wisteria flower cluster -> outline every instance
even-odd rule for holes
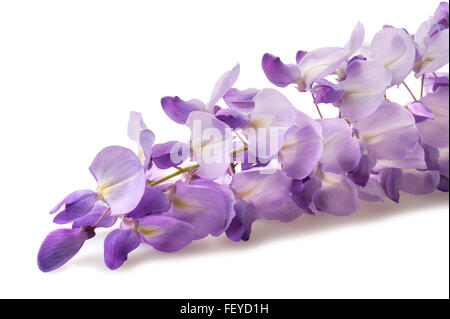
[[[432,16],[422,24],[414,35],[402,28],[384,26],[368,43],[364,43],[364,26],[358,22],[347,43],[341,47],[326,47],[307,52],[297,51],[295,63],[285,64],[280,58],[268,53],[262,57],[262,68],[269,81],[279,87],[293,87],[301,94],[310,94],[320,117],[315,120],[299,110],[279,90],[250,88],[241,90],[234,87],[239,75],[240,65],[236,66],[219,78],[207,103],[197,99],[184,100],[175,95],[161,98],[162,109],[175,122],[188,127],[191,132],[190,141],[170,141],[155,145],[155,135],[145,124],[140,113],[131,112],[128,126],[128,135],[136,144],[135,151],[119,146],[105,147],[94,159],[89,169],[98,184],[96,190],[84,189],[72,192],[51,210],[56,224],[72,226],[52,231],[44,240],[38,254],[38,267],[45,272],[55,270],[70,260],[95,233],[98,228],[111,228],[120,222],[107,236],[104,242],[104,260],[107,267],[117,269],[139,245],[146,244],[162,252],[175,252],[202,238],[225,234],[232,241],[249,240],[253,222],[262,219],[290,222],[303,214],[347,216],[356,212],[361,201],[400,200],[400,191],[412,194],[426,194],[437,190],[449,192],[449,75],[439,71],[449,63],[449,4],[443,1]],[[389,89],[408,90],[412,100],[404,106],[389,100]],[[405,78],[412,73],[420,83],[420,92],[413,93],[405,83]],[[323,106],[336,108],[336,118],[323,118],[319,108]]]

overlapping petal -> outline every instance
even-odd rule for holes
[[[372,58],[379,63],[383,65],[392,72],[392,85],[400,85],[402,82],[412,70],[414,65],[416,53],[414,43],[412,37],[404,29],[392,28],[384,28],[374,35],[371,44]]]
[[[180,142],[176,141],[170,141],[165,143],[159,144],[155,144],[152,149],[152,160],[155,165],[160,169],[166,169],[177,166],[184,162],[189,156],[190,152],[190,147],[185,143]]]
[[[140,232],[142,241],[148,244],[159,251],[168,252],[175,252],[185,247],[191,243],[194,237],[194,228],[191,224],[166,216],[147,216],[139,219],[139,226],[138,231]]]
[[[354,128],[359,136],[365,143],[369,151],[369,156],[373,159],[379,159],[396,160],[404,158],[408,151],[415,148],[419,140],[419,133],[416,127],[414,117],[403,107],[395,103],[384,101],[381,105],[373,114],[361,121],[354,124]]]
[[[159,190],[152,186],[146,186],[144,193],[138,205],[131,211],[126,215],[133,218],[139,218],[148,215],[157,213],[161,213],[166,211],[170,208],[171,204],[169,197],[163,192]]]
[[[231,128],[226,124],[215,118],[212,114],[204,112],[192,112],[189,116],[186,124],[191,131],[191,142],[193,153],[193,160],[200,164],[199,172],[199,176],[210,179],[214,179],[223,175],[229,167],[230,159],[230,155],[232,140]]]
[[[311,88],[311,86],[314,82],[327,76],[336,71],[343,62],[345,62],[351,53],[349,49],[334,47],[323,47],[325,48],[320,48],[307,53],[300,61],[297,66],[300,71],[300,79],[296,82],[299,82],[300,86],[307,90]]]
[[[347,67],[345,80],[339,83],[339,87],[344,90],[344,95],[339,105],[342,116],[348,118],[353,121],[358,121],[362,120],[377,110],[383,101],[386,89],[391,83],[392,77],[391,72],[382,65],[374,61],[355,60]]]
[[[297,179],[302,179],[308,176],[316,166],[322,154],[323,147],[322,144],[322,131],[320,125],[313,121],[309,121],[300,125],[296,125],[291,127],[286,134],[284,144],[279,153],[279,160],[282,165],[282,169],[289,177]]]
[[[210,99],[206,106],[207,110],[212,113],[216,104],[232,87],[237,80],[240,72],[240,65],[238,64],[230,70],[226,72],[220,77],[216,83],[211,95]]]
[[[194,239],[200,239],[205,237],[209,234],[214,236],[218,236],[226,230],[235,214],[233,208],[234,198],[232,193],[227,186],[221,185],[211,181],[203,180],[194,181],[189,184],[185,184],[179,181],[172,188],[170,197],[172,204],[171,208],[162,215],[175,218],[193,225],[194,229]]]
[[[279,57],[275,57],[273,54],[265,53],[262,59],[262,67],[265,74],[269,81],[274,84],[280,87],[285,87],[289,85],[297,82],[300,77],[300,71],[296,64],[284,64]]]
[[[434,92],[430,93],[423,97],[421,101],[425,107],[431,111],[434,115],[434,120],[428,120],[417,123],[417,127],[420,133],[421,138],[424,143],[430,145],[437,147],[445,147],[449,146],[449,87],[440,87]]]
[[[144,170],[135,154],[131,150],[117,146],[112,146],[104,149],[97,155],[89,168],[92,174],[98,182],[98,194],[107,202],[111,209],[111,215],[118,215],[127,213],[136,207],[143,195],[145,186],[145,175]]]
[[[346,121],[342,119],[322,119],[317,121],[322,126],[323,146],[323,150],[320,159],[321,168],[329,172],[340,173],[348,172],[354,170],[357,166],[360,160],[361,155],[360,146],[358,140],[353,137],[352,130]]]

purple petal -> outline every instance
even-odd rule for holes
[[[395,160],[383,160],[385,159],[378,160],[376,165],[375,170],[385,167],[397,168],[414,169],[426,169],[427,165],[425,161],[425,152],[423,147],[417,142],[415,148],[408,150],[403,158]]]
[[[297,125],[292,127],[287,131],[283,147],[282,148],[279,153],[279,160],[282,165],[282,170],[290,177],[297,179],[302,179],[308,176],[316,166],[318,163],[322,153],[322,140],[321,127],[315,121],[310,121],[301,126]]]
[[[357,168],[348,174],[349,178],[356,184],[364,187],[368,183],[370,176],[371,171],[375,164],[377,162],[371,159],[366,155],[362,155]]]
[[[139,230],[142,240],[157,250],[165,252],[175,252],[185,247],[191,243],[194,237],[194,230],[193,226],[185,222],[166,216],[146,216],[146,217],[139,219]]]
[[[247,202],[251,204],[257,209],[272,209],[277,208],[286,203],[289,198],[289,196],[292,180],[283,172],[278,170],[273,172],[269,169],[258,169],[258,170],[239,172],[234,175],[230,186],[235,194],[235,196],[243,199]]]
[[[434,14],[434,19],[440,23],[443,24],[443,27],[448,28],[449,28],[449,3],[445,2],[440,2],[440,3]]]
[[[375,112],[367,118],[354,124],[354,128],[358,133],[359,137],[366,143],[369,150],[369,156],[373,159],[399,160],[405,157],[408,151],[414,149],[417,145],[419,137],[414,118],[405,108],[395,103],[385,101]]]
[[[440,177],[440,181],[438,186],[437,189],[443,192],[449,192],[449,178],[445,176],[441,175]]]
[[[327,76],[336,71],[339,67],[348,57],[351,53],[348,49],[333,47],[326,47],[317,49],[306,54],[297,65],[300,71],[301,75],[300,81],[301,85],[304,89],[309,89],[314,82]]]
[[[226,173],[230,163],[230,155],[232,140],[232,131],[228,125],[218,120],[212,114],[204,112],[192,112],[189,116],[186,124],[191,131],[191,141],[193,153],[193,160],[200,164],[199,172],[199,176],[204,178],[213,179],[220,177]]]
[[[107,202],[111,209],[111,215],[115,215],[126,214],[137,206],[144,192],[145,184],[145,172],[137,157],[131,150],[117,146],[112,146],[104,149],[96,156],[90,167],[90,171],[97,181],[99,186],[98,193]]]
[[[297,218],[302,214],[303,210],[299,208],[299,206],[290,198],[285,204],[281,206],[274,209],[265,209],[263,208],[258,212],[260,217],[269,220],[277,220],[283,222],[289,222]]]
[[[130,139],[135,141],[138,142],[139,140],[139,136],[141,131],[146,130],[147,128],[142,118],[142,117],[141,113],[132,111],[130,113],[128,125],[128,135]]]
[[[289,128],[294,125],[297,114],[297,110],[295,108],[286,97],[277,91],[272,89],[263,89],[254,97],[255,107],[251,115],[249,135],[249,151],[257,157],[261,159],[270,158],[276,155],[283,145],[286,133]]]
[[[152,151],[152,160],[156,166],[160,169],[166,169],[180,165],[182,163],[189,157],[190,151],[189,145],[185,143],[180,142],[176,141],[170,141],[168,142],[154,145]]]
[[[416,78],[424,74],[429,73],[435,72],[445,65],[449,63],[449,28],[441,31],[431,38],[424,48],[420,59],[416,61],[414,69]]]
[[[207,106],[207,110],[212,113],[214,108],[216,104],[228,91],[234,84],[236,82],[240,72],[240,67],[238,63],[234,68],[227,72],[222,75],[216,83]]]
[[[172,206],[169,211],[162,214],[165,216],[169,216],[186,222],[194,226],[195,234],[194,239],[200,239],[206,237],[209,233],[214,236],[218,236],[224,232],[230,223],[235,213],[233,209],[234,196],[227,186],[220,185],[214,182],[205,180],[197,180],[186,185],[179,180],[172,188],[170,197],[172,202]]]
[[[417,124],[418,123],[428,119],[434,119],[434,114],[426,107],[420,102],[413,102],[408,104],[408,109],[414,117]]]
[[[143,157],[141,161],[141,164],[142,162],[144,168],[148,168],[151,159],[152,151],[152,147],[155,140],[155,136],[153,132],[150,130],[146,129],[146,130],[141,131],[139,137],[139,146],[142,151],[142,155]]]
[[[300,189],[296,189],[295,193],[292,194],[292,199],[295,204],[301,208],[305,210],[309,208],[312,202],[315,192],[321,188],[321,182],[315,174],[312,174],[308,180],[304,181],[301,185]]]
[[[161,99],[161,104],[166,114],[175,122],[181,124],[185,124],[190,113],[194,111],[205,111],[206,109],[205,105],[201,101],[194,99],[187,101],[182,100],[177,96],[173,97],[167,96]]]
[[[440,180],[440,176],[438,171],[430,170],[422,171],[424,170],[404,169],[402,171],[402,175],[399,187],[401,190],[411,194],[427,194],[432,192],[436,189],[439,184]]]
[[[440,148],[439,151],[439,170],[440,174],[448,178],[449,176],[449,148],[447,147],[445,148]]]
[[[356,60],[347,67],[345,80],[339,84],[340,88],[345,92],[339,107],[343,117],[348,118],[353,121],[359,121],[374,113],[383,101],[386,89],[391,84],[391,72],[379,63],[371,61]]]
[[[314,193],[313,202],[318,210],[330,214],[338,216],[345,216],[354,213],[359,207],[359,201],[357,189],[350,179],[345,176],[332,173],[326,173],[322,172],[321,180],[322,184],[321,188]]]
[[[88,225],[93,226],[97,221],[104,213],[108,207],[103,203],[99,201],[94,207],[88,214],[76,220],[72,224],[72,229],[80,228],[83,226]],[[96,228],[100,227],[107,228],[111,227],[117,222],[117,217],[108,214],[103,217],[96,227]]]
[[[436,73],[436,75],[434,74],[429,74],[425,75],[424,82],[424,87],[426,92],[432,92],[436,91],[439,87],[443,86],[445,87],[449,87],[449,78],[448,73]]]
[[[439,170],[440,168],[440,158],[440,154],[439,149],[436,148],[432,146],[423,144],[421,146],[424,151],[424,159],[426,164],[426,168],[429,170]]]
[[[155,213],[160,213],[169,210],[171,203],[169,197],[163,192],[151,186],[146,186],[145,190],[141,200],[137,206],[131,211],[127,215],[133,218],[138,218]]]
[[[79,197],[74,201],[65,205],[65,209],[55,216],[53,222],[57,224],[65,224],[70,222],[87,214],[91,211],[98,199],[97,193],[90,191],[86,191],[83,195]]]
[[[352,129],[344,119],[322,119],[317,121],[322,126],[323,144],[323,151],[320,159],[321,167],[324,170],[336,173],[342,173],[351,171],[357,167],[361,156],[360,146],[358,140],[352,137]]]
[[[380,184],[379,184],[375,175],[371,175],[369,179],[364,187],[357,185],[358,191],[358,195],[360,199],[365,201],[376,202],[383,201],[385,197],[385,193],[383,189]]]
[[[387,196],[388,197],[395,202],[399,202],[400,195],[399,192],[402,175],[402,170],[398,168],[385,168],[380,171],[378,175],[378,180],[380,184],[384,190]]]
[[[245,200],[241,199],[237,199],[234,205],[234,209],[236,214],[226,231],[226,234],[228,238],[234,241],[241,241],[239,240],[247,241],[250,237],[251,231],[251,227],[254,221],[256,221],[258,217],[257,218],[256,210],[252,209],[248,209],[248,204]]]
[[[297,50],[296,57],[296,63],[298,64],[308,52],[307,51],[299,50],[298,52]]]
[[[420,133],[421,137],[423,143],[437,147],[445,147],[449,146],[449,87],[439,87],[435,92],[427,94],[426,96],[421,99],[421,102],[433,113],[435,117],[433,120],[429,120],[417,123],[417,127]]]
[[[60,202],[50,211],[50,214],[53,214],[57,212],[61,209],[61,207],[68,204],[72,204],[83,198],[87,195],[93,193],[91,190],[78,190],[73,192],[68,195]]]
[[[346,48],[351,52],[350,55],[354,53],[360,48],[363,43],[365,34],[364,27],[360,22],[357,22],[352,32],[350,40],[349,40],[345,46],[345,48]]]
[[[39,269],[44,272],[48,272],[57,269],[69,261],[81,248],[86,240],[95,236],[94,230],[90,227],[85,227],[81,229],[58,229],[48,234],[41,246],[39,251],[37,260]]]
[[[392,85],[400,85],[402,82],[412,70],[414,65],[416,53],[414,44],[411,36],[402,29],[394,28],[384,28],[373,37],[371,44],[372,58],[379,63],[383,65],[392,72]]]
[[[344,90],[337,85],[330,82],[324,79],[317,80],[317,85],[313,86],[312,91],[314,94],[314,103],[334,103],[342,99],[344,95]]]
[[[285,87],[297,81],[300,75],[300,71],[295,64],[284,64],[279,57],[275,57],[273,54],[265,53],[262,59],[262,67],[265,74],[269,81],[274,84],[280,87]]]
[[[140,237],[138,233],[134,230],[130,229],[125,230],[123,229],[117,229],[109,233],[104,242],[104,261],[107,267],[114,270],[120,267],[127,259],[128,254],[139,246],[140,242]]]
[[[222,109],[215,114],[216,118],[225,123],[234,130],[235,129],[240,128],[244,128],[248,125],[250,121],[249,116],[244,113],[234,109]]]
[[[239,89],[231,88],[223,97],[224,101],[230,108],[234,108],[241,111],[246,112],[251,112],[254,107],[254,103],[253,99],[259,91],[258,89],[254,89],[252,88],[240,91]]]

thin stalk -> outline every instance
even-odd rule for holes
[[[421,99],[423,97],[424,89],[424,85],[425,75],[422,75],[421,82],[421,86],[420,95]]]
[[[184,168],[180,168],[178,171],[159,179],[154,181],[147,184],[147,186],[153,186],[179,175],[186,172],[191,171],[194,169],[199,167],[199,164],[195,164]]]
[[[314,105],[315,105],[319,115],[322,120],[323,118],[323,117],[319,107],[317,103],[314,103]],[[311,92],[311,94],[313,98],[313,103],[315,99],[315,98],[314,94]]]
[[[94,225],[91,227],[96,228],[103,218],[108,214],[111,209],[111,208],[108,207],[104,212],[94,224]]]
[[[417,100],[415,96],[412,92],[408,86],[405,82],[404,80],[402,83],[406,88],[410,94],[413,98],[416,103],[417,101]]]

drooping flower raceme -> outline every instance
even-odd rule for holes
[[[364,43],[364,29],[361,23],[357,23],[347,43],[341,47],[325,47],[296,53],[296,64],[285,64],[276,56],[265,54],[262,59],[262,68],[270,83],[282,88],[293,84],[299,94],[312,95],[310,104],[296,105],[274,88],[235,88],[240,70],[239,65],[224,73],[216,83],[208,101],[203,102],[197,99],[183,100],[176,96],[166,96],[161,99],[162,108],[170,119],[189,128],[190,136],[182,139],[155,143],[155,134],[146,126],[140,113],[131,111],[128,126],[128,135],[135,145],[130,149],[115,145],[105,148],[93,160],[90,170],[98,185],[96,189],[83,189],[72,192],[51,210],[56,224],[72,224],[50,232],[43,242],[38,254],[38,267],[45,272],[55,270],[70,260],[99,229],[111,229],[104,241],[104,262],[109,269],[118,269],[141,244],[163,252],[175,252],[204,237],[225,235],[232,241],[250,240],[253,225],[261,220],[291,221],[304,214],[344,216],[356,213],[362,201],[400,201],[401,191],[416,195],[449,190],[449,73],[439,69],[448,64],[448,40],[449,16],[448,3],[442,2],[433,15],[412,35],[406,29],[384,26],[368,43]],[[399,104],[390,99],[392,90],[402,90],[412,98]],[[420,91],[414,92],[405,84],[412,73],[419,78]],[[336,108],[336,117],[323,118],[321,107]],[[305,114],[308,107],[314,107],[321,118],[315,119]]]

